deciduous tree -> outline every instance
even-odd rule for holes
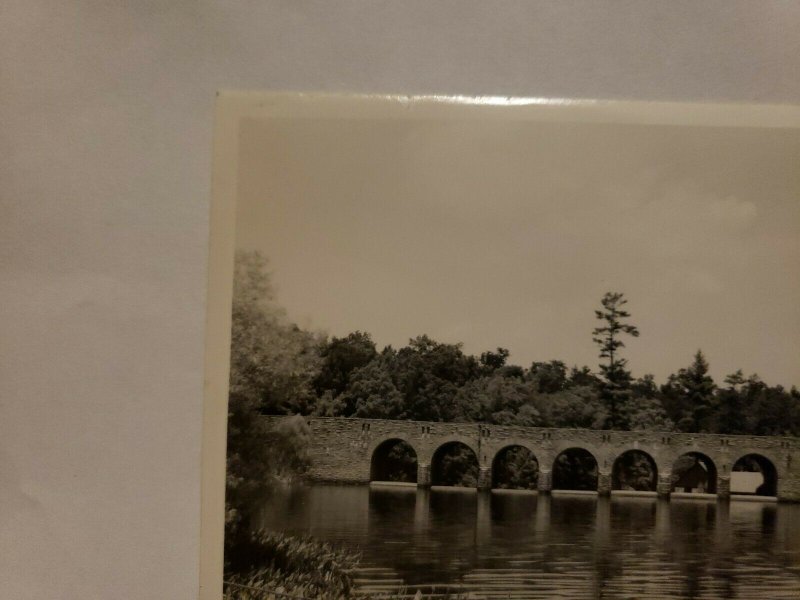
[[[563,390],[568,386],[567,368],[564,362],[557,360],[552,360],[548,362],[533,362],[528,373],[530,378],[535,381],[538,393],[555,393]]]
[[[318,339],[292,325],[274,301],[274,294],[266,268],[266,261],[256,253],[237,253],[235,265],[232,324],[231,366],[228,411],[227,486],[227,524],[229,531],[247,529],[247,522],[258,499],[278,479],[286,480],[301,474],[308,464],[305,448],[308,432],[303,418],[286,420],[274,428],[268,426],[261,415],[265,411],[288,414],[306,409],[313,401],[312,381],[318,365],[316,350]]]
[[[376,346],[367,332],[356,331],[342,338],[335,337],[321,346],[320,353],[322,360],[319,374],[314,381],[314,386],[318,395],[322,395],[328,390],[335,397],[343,393],[348,385],[350,376],[355,370],[365,366],[377,356]],[[352,412],[352,406],[347,408]]]
[[[408,346],[400,349],[393,355],[391,365],[392,378],[404,398],[406,418],[435,421],[453,421],[459,412],[455,402],[455,396],[459,388],[472,379],[481,375],[480,363],[473,356],[464,354],[460,344],[449,344],[437,342],[424,335],[410,340]]]
[[[402,395],[397,389],[387,368],[386,361],[381,358],[376,358],[366,365],[355,370],[350,377],[350,383],[342,398],[345,406],[352,407],[352,416],[366,418],[396,419],[403,416],[404,404]]]

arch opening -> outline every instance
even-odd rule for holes
[[[552,474],[553,479],[552,484],[554,490],[597,490],[598,474],[598,464],[594,456],[588,450],[581,448],[571,448],[559,453],[554,462]]]
[[[417,458],[415,450],[409,443],[401,439],[389,439],[377,446],[372,454],[370,468],[370,481],[398,482],[417,483]]]
[[[682,455],[674,462],[672,472],[672,491],[688,493],[702,493],[715,494],[717,490],[717,469],[713,461],[707,456],[698,452],[690,452]]]
[[[625,452],[618,456],[613,465],[612,474],[612,490],[657,491],[658,472],[655,461],[649,454],[643,451],[634,449]]]
[[[514,489],[533,490],[537,489],[539,470],[539,464],[534,454],[527,448],[517,445],[511,445],[502,449],[496,454],[492,464],[492,488],[503,489]]]
[[[475,452],[468,446],[460,442],[448,442],[439,447],[434,453],[431,462],[431,484],[438,486],[469,487],[477,487],[479,472],[479,463]]]
[[[773,462],[760,454],[752,453],[741,457],[734,464],[731,471],[731,494],[740,495],[777,496],[778,479],[777,470]]]

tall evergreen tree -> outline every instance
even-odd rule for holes
[[[600,387],[600,397],[607,407],[608,413],[607,427],[618,429],[626,429],[627,425],[620,410],[621,405],[630,397],[631,374],[626,368],[628,361],[620,356],[620,350],[625,347],[622,336],[627,335],[638,338],[639,332],[636,326],[623,322],[631,315],[623,308],[627,302],[621,292],[607,292],[601,301],[603,309],[594,311],[597,319],[603,321],[604,325],[593,330],[593,341],[600,347],[600,359],[608,359],[599,365],[603,377]]]
[[[745,408],[747,404],[743,389],[746,380],[741,369],[725,377],[726,387],[717,392],[717,408],[714,419],[714,429],[715,433],[732,434],[742,434],[747,432],[748,427]]]
[[[713,380],[708,374],[709,365],[700,349],[695,354],[692,364],[688,367],[680,369],[677,375],[670,375],[669,380],[663,389],[670,409],[670,415],[675,422],[678,430],[689,432],[707,432],[712,430],[714,426],[714,415],[717,403],[715,392],[716,386]]]

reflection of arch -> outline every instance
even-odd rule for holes
[[[528,447],[517,444],[511,444],[502,448],[496,453],[492,463],[492,488],[519,489],[536,489],[538,481],[539,463],[535,455]]]
[[[394,437],[382,441],[375,446],[372,452],[370,466],[370,481],[388,481],[417,482],[417,454],[413,447],[405,439]]]
[[[690,452],[680,455],[673,464],[672,475],[672,491],[716,494],[717,486],[717,468],[712,459],[700,452]]]
[[[778,476],[777,470],[774,463],[766,457],[760,454],[755,453],[751,453],[742,456],[733,463],[731,478],[731,494],[751,494],[763,496],[777,496]],[[736,481],[733,472],[760,473],[761,478],[760,482],[740,482]]]
[[[436,449],[431,458],[431,484],[462,487],[476,487],[478,482],[479,465],[477,453],[468,445],[458,440],[452,440],[443,443]]]
[[[652,456],[643,450],[631,449],[620,454],[613,463],[612,476],[612,489],[618,490],[657,491],[658,471],[656,463]]]
[[[574,490],[597,490],[598,470],[598,463],[594,455],[589,451],[583,448],[574,447],[565,449],[556,456],[553,464],[552,475],[553,489]]]

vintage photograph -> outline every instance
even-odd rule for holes
[[[218,98],[212,250],[212,310],[226,312],[215,364],[221,415],[226,415],[224,597],[232,599],[680,599],[800,597],[800,198],[800,112],[789,108],[452,98],[232,94]]]

